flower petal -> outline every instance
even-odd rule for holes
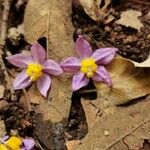
[[[13,55],[5,58],[9,61],[9,62],[15,66],[22,68],[26,68],[28,64],[33,62],[33,60],[31,56],[23,54],[15,54],[17,55]]]
[[[38,43],[37,43],[33,45],[32,44],[31,50],[33,58],[34,61],[40,63],[42,63],[46,58],[46,52],[44,48]]]
[[[50,59],[45,61],[44,61],[42,65],[43,65],[43,72],[51,74],[57,76],[63,73],[63,71],[59,64],[54,61]]]
[[[89,42],[84,39],[83,36],[80,35],[77,40],[75,44],[75,49],[81,58],[83,58],[90,57],[92,54],[92,50]]]
[[[89,83],[89,80],[84,73],[79,72],[73,76],[72,85],[73,92],[74,91],[76,91],[85,86]]]
[[[14,83],[13,84],[13,88],[16,90],[23,89],[27,87],[31,84],[31,82],[27,74],[26,75],[26,70],[24,70],[20,72],[15,79]]]
[[[80,66],[80,62],[78,58],[72,57],[70,57],[68,58],[61,63],[61,65],[64,71],[70,73],[72,73],[78,70],[79,70]]]
[[[115,56],[115,55],[118,50],[117,48],[102,48],[98,49],[93,53],[91,57],[94,58],[97,64],[108,64],[112,61]]]
[[[32,150],[34,148],[35,144],[35,143],[34,139],[30,138],[31,139],[24,139],[23,142],[23,146],[22,150]]]
[[[100,81],[104,82],[108,84],[108,86],[112,86],[112,82],[108,72],[107,71],[104,66],[99,66],[96,72],[92,78],[94,81]]]
[[[47,97],[47,94],[51,84],[51,79],[49,75],[48,74],[44,74],[42,77],[37,80],[37,86],[41,94],[45,97]]]

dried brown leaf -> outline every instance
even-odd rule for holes
[[[63,58],[73,55],[73,29],[71,21],[71,0],[42,0],[44,1],[38,0],[29,0],[26,10],[25,17],[25,35],[29,43],[34,43],[38,39],[43,36],[47,37],[48,57],[54,60],[59,61]],[[70,88],[70,76],[66,75],[62,75],[59,77],[52,77],[52,83],[51,87],[50,92],[47,99],[45,99],[39,94],[35,94],[37,93],[36,88],[32,89],[29,89],[29,94],[32,103],[40,103],[38,107],[34,110],[38,113],[42,115],[42,119],[40,119],[41,124],[37,124],[37,129],[36,133],[39,137],[46,147],[54,149],[58,149],[63,146],[63,138],[61,140],[60,137],[63,137],[64,132],[63,126],[65,126],[66,121],[64,122],[68,116],[70,108],[71,96],[72,92]],[[42,134],[45,133],[45,135]]]
[[[54,60],[59,60],[62,58],[67,57],[72,54],[73,44],[73,28],[71,22],[71,0],[56,0],[58,1],[52,0],[46,0],[42,1],[38,0],[29,0],[26,11],[25,16],[25,34],[27,39],[30,43],[34,43],[38,39],[43,36],[46,36],[48,41],[48,48],[49,58],[56,59]],[[41,96],[37,96],[32,94],[33,98],[32,103],[38,103],[40,102],[39,98],[43,101],[38,108],[37,112],[42,113],[45,120],[49,120],[52,122],[58,122],[62,120],[63,118],[67,117],[69,113],[71,93],[70,86],[69,78],[65,75],[57,78],[52,78],[52,84],[49,96],[48,97],[48,101],[46,100]],[[32,93],[34,93],[34,90],[32,90]],[[38,98],[35,97],[40,97]]]
[[[85,11],[93,20],[98,21],[100,19],[104,18],[104,17],[106,14],[108,5],[111,3],[111,0],[105,0],[104,4],[102,8],[100,8],[100,6],[102,2],[102,0],[94,0],[96,1],[92,0],[79,0]]]
[[[96,84],[96,85],[99,90],[98,91],[99,99],[103,99],[107,101],[109,104],[110,105],[118,105],[126,103],[134,99],[148,95],[150,92],[150,77],[149,79],[150,73],[150,69],[148,68],[135,68],[132,62],[126,59],[118,58],[116,58],[107,68],[109,72],[112,79],[113,85],[113,87],[111,88],[104,84]]]
[[[115,113],[104,116],[103,116],[97,121],[96,121],[94,125],[89,127],[89,132],[86,137],[82,140],[81,140],[79,145],[74,146],[76,150],[88,149],[91,150],[95,149],[100,150],[108,150],[106,149],[115,150],[117,149],[120,150],[120,149],[127,150],[129,146],[129,148],[134,149],[138,147],[138,149],[141,148],[144,141],[144,139],[149,139],[149,122],[150,112],[149,107],[150,103],[149,98],[148,98],[143,101],[144,102],[138,103],[130,107],[124,108],[118,108],[118,109]],[[87,113],[87,109],[85,109],[85,113],[87,114],[87,120],[89,120],[89,118],[92,112],[91,113]],[[108,131],[109,134],[105,135],[105,131]],[[100,99],[97,100],[100,101]]]
[[[137,18],[139,17],[143,14],[139,11],[135,10],[130,9],[132,10],[128,10],[123,12],[122,11],[121,18],[115,22],[118,24],[124,25],[124,26],[133,28],[138,30],[139,32],[140,30],[140,28],[144,26],[143,25],[139,19]]]

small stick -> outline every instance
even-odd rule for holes
[[[36,140],[37,144],[41,150],[44,150],[41,145],[38,141],[39,140]]]
[[[2,54],[3,54],[3,50],[2,50],[5,44],[6,35],[8,26],[8,22],[7,24],[10,9],[11,1],[12,0],[4,0],[4,7],[2,19],[1,33],[1,37],[0,38],[1,38],[0,53],[0,59],[1,69],[4,70],[5,80],[6,78],[7,83],[10,88],[11,98],[12,100],[16,100],[15,92],[12,87],[10,78],[9,77],[6,67],[3,61]]]
[[[30,102],[30,98],[26,90],[27,89],[23,89],[23,92],[25,96],[25,101],[27,108],[27,109],[29,113],[32,109],[31,108]]]
[[[27,110],[30,112],[31,111],[30,98],[26,90],[27,89],[23,89],[23,92],[26,98],[25,97],[25,101],[27,108]],[[10,72],[12,71],[7,70],[10,75],[14,78],[16,77]]]
[[[1,34],[1,41],[2,39],[1,44],[4,45],[5,43],[5,42],[7,30],[8,23],[6,22],[8,22],[8,18],[10,9],[11,0],[4,0],[3,4],[4,2],[3,6],[4,4],[4,7],[2,19]]]
[[[4,144],[6,143],[1,139],[3,138],[0,138],[0,142]]]

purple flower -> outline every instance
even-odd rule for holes
[[[89,81],[89,78],[92,78],[94,81],[99,82],[99,81],[104,82],[108,84],[108,86],[112,86],[112,82],[110,77],[107,71],[104,66],[110,63],[113,59],[118,49],[116,48],[101,48],[94,51],[96,52],[92,52],[92,49],[89,43],[80,35],[77,40],[75,44],[75,49],[80,58],[72,57],[70,57],[65,60],[61,63],[61,65],[64,71],[69,73],[73,73],[75,74],[73,77],[72,83],[72,87],[73,91],[76,91],[83,87],[87,85]]]
[[[16,90],[23,89],[29,86],[34,81],[36,81],[37,85],[38,88],[41,94],[46,97],[51,84],[51,79],[50,75],[52,75],[56,76],[60,75],[63,71],[59,65],[59,64],[54,61],[50,59],[46,59],[46,52],[42,46],[40,44],[36,43],[31,48],[31,56],[29,55],[22,54],[18,54],[7,57],[6,58],[9,62],[15,66],[19,67],[23,69],[18,75],[15,80],[13,84],[13,88]]]
[[[23,148],[22,146],[21,150],[33,150],[33,149],[35,145],[35,143],[34,139],[30,138],[26,139],[28,138],[24,139],[23,140]]]

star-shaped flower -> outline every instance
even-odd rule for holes
[[[104,82],[108,84],[108,86],[112,86],[112,82],[108,72],[107,71],[105,67],[105,65],[109,64],[113,59],[114,58],[116,53],[119,50],[116,48],[100,48],[92,52],[92,49],[89,43],[80,35],[77,40],[75,44],[75,49],[77,53],[79,56],[79,58],[74,57],[70,57],[65,60],[61,63],[61,65],[64,71],[70,73],[74,73],[73,79],[72,82],[72,87],[73,91],[76,91],[85,86],[89,83],[89,79],[91,78],[96,82]]]
[[[36,43],[31,48],[31,55],[19,54],[13,55],[5,58],[10,62],[10,63],[17,67],[19,67],[23,69],[18,75],[15,80],[13,84],[13,88],[16,90],[23,89],[29,86],[34,81],[36,81],[37,85],[38,88],[41,94],[46,97],[49,89],[51,85],[51,79],[50,75],[58,76],[59,75],[63,72],[62,68],[59,65],[59,64],[52,60],[46,58],[46,52],[42,46],[40,44]]]

